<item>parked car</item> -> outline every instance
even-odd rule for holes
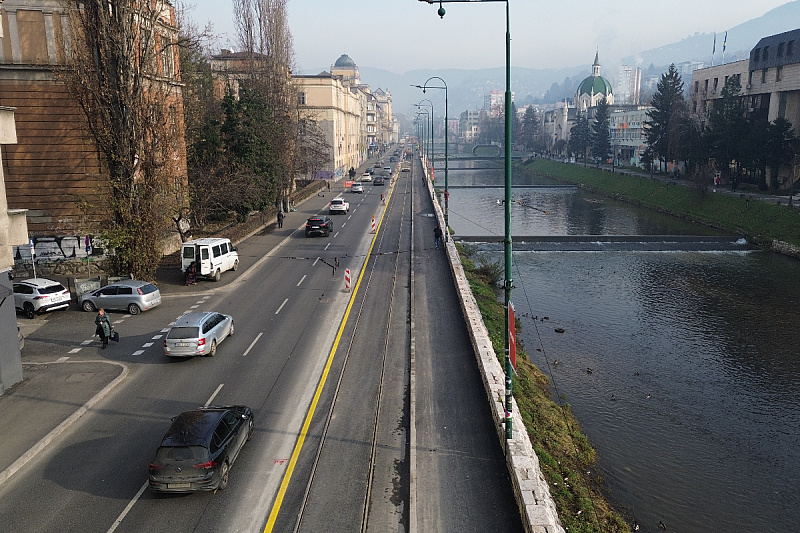
[[[68,308],[71,300],[70,292],[61,284],[53,280],[42,278],[32,278],[13,283],[13,289],[15,308],[25,313],[28,318],[33,318],[36,313],[42,313],[55,310]]]
[[[108,310],[123,310],[132,315],[136,315],[143,311],[151,309],[161,303],[161,295],[159,289],[151,283],[138,280],[122,280],[81,295],[79,299],[79,305],[84,311],[91,312],[101,308]]]
[[[370,182],[372,179],[372,175],[368,173],[363,173],[360,180],[363,182]]]
[[[189,357],[200,355],[215,356],[219,344],[234,333],[234,321],[232,316],[216,312],[190,312],[186,313],[176,320],[166,335],[163,342],[164,352],[166,356]]]
[[[219,281],[223,272],[230,270],[237,271],[239,263],[238,252],[230,240],[226,238],[202,238],[183,243],[181,254],[181,268],[184,273],[194,264],[197,277],[203,277]]]
[[[354,182],[351,187],[351,192],[354,193],[363,193],[364,189],[362,184],[358,182]]]
[[[340,197],[338,197],[331,200],[329,204],[329,213],[332,214],[338,213],[343,214],[347,214],[350,207],[349,202]]]
[[[333,224],[331,219],[327,216],[323,215],[308,218],[305,230],[305,236],[308,237],[318,234],[327,237],[333,230]]]
[[[378,186],[383,186],[385,183],[385,178],[382,176],[377,176],[373,181],[373,185]]]
[[[230,469],[246,443],[252,435],[254,426],[253,413],[249,407],[241,405],[227,406],[210,406],[184,412],[174,418],[148,467],[148,485],[152,492],[186,492],[224,490],[228,485]]]

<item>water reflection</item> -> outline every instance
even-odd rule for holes
[[[661,520],[673,531],[705,533],[711,531],[794,531],[800,523],[800,497],[794,486],[800,475],[800,359],[796,356],[800,323],[800,262],[766,252],[694,252],[677,250],[654,252],[514,252],[514,302],[524,327],[521,337],[536,364],[553,379],[555,390],[569,402],[599,453],[599,463],[614,501],[638,520],[644,531],[656,531]],[[514,196],[551,212],[546,216],[515,205],[512,213],[513,233],[550,235],[613,234],[703,234],[708,229],[576,191],[515,189]],[[450,220],[459,235],[502,235],[503,209],[496,204],[503,188],[489,190],[451,189]],[[452,172],[449,181],[459,183],[459,173],[480,172],[486,181],[485,170]],[[464,180],[473,184],[475,175]]]

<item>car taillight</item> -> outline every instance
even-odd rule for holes
[[[46,299],[47,297],[48,296],[38,295],[40,296],[36,296],[32,299],[35,300]]]
[[[205,346],[206,340],[205,338],[200,338],[198,341],[198,348]]]
[[[157,464],[153,463],[150,463],[149,466],[149,470],[160,470],[164,468],[164,466],[162,465]]]
[[[217,462],[212,460],[207,462],[193,465],[195,467],[193,468],[202,469],[207,469],[215,467],[217,464]]]

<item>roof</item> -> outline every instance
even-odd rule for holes
[[[612,94],[612,87],[609,81],[601,76],[589,76],[583,80],[577,91],[578,95],[585,94],[599,94],[601,93],[607,95]]]
[[[336,67],[356,67],[356,63],[346,54],[342,54],[336,61],[334,65]]]
[[[164,437],[161,444],[163,446],[190,446],[194,445],[207,446],[219,420],[227,410],[223,409],[195,409],[197,410],[187,411],[182,413],[176,417]]]
[[[790,31],[762,38],[751,51],[749,69],[750,71],[800,63],[800,29],[795,29]],[[765,49],[769,50],[765,59],[763,53]]]

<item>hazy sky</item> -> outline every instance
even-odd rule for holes
[[[361,67],[373,67],[401,73],[419,68],[440,69],[450,68],[463,69],[502,67],[505,63],[505,2],[445,3],[447,13],[442,20],[437,14],[438,4],[431,5],[417,0],[287,0],[297,71],[311,73],[328,68],[345,52]],[[696,33],[721,33],[789,1],[785,0],[609,0],[602,2],[583,0],[510,0],[512,66],[533,68],[553,68],[591,65],[597,49],[603,64],[613,64],[620,58],[683,39]],[[184,0],[190,7],[190,16],[200,27],[212,20],[215,32],[223,35],[219,47],[237,49],[232,12],[233,0]],[[717,54],[721,49],[721,35],[717,45]]]

